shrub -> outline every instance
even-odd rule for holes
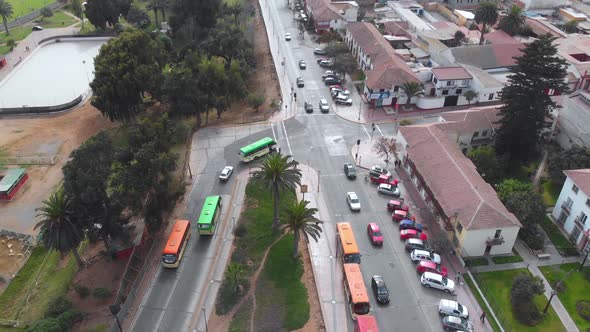
[[[235,229],[234,231],[234,235],[237,237],[241,237],[245,236],[247,232],[247,228],[246,227],[243,223],[239,223]]]
[[[538,277],[523,273],[516,276],[513,281],[511,289],[511,300],[513,313],[515,318],[525,325],[532,326],[536,325],[541,320],[541,314],[533,301],[534,297],[543,293],[545,288],[542,279]]]
[[[71,309],[72,307],[72,303],[68,300],[63,295],[53,300],[49,305],[47,310],[45,314],[46,317],[50,317],[55,318],[59,316],[63,313]]]
[[[47,318],[37,322],[32,326],[27,329],[26,332],[61,332],[68,329],[66,325],[65,327],[63,321],[57,318]]]
[[[90,293],[90,292],[89,288],[83,285],[78,284],[74,286],[74,288],[75,290],[81,298],[86,298]]]
[[[42,8],[40,12],[43,17],[49,17],[53,16],[53,12],[47,7],[43,7],[45,8]]]
[[[63,324],[68,326],[69,327],[78,322],[83,320],[84,316],[84,314],[80,311],[76,309],[70,309],[65,312],[59,316],[59,318],[63,323]]]
[[[109,289],[101,287],[100,287],[93,289],[93,297],[97,298],[98,299],[105,299],[110,297],[111,296],[111,292]]]
[[[523,227],[519,233],[519,237],[524,241],[527,246],[533,250],[542,250],[544,247],[544,241],[545,239],[543,234],[537,229],[533,227]]]
[[[401,120],[399,123],[400,126],[403,126],[412,125],[412,121],[407,119],[403,119],[405,120]]]

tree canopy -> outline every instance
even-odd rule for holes
[[[543,35],[522,50],[523,54],[516,58],[516,66],[511,68],[511,73],[508,77],[509,81],[503,89],[501,94],[504,104],[500,111],[501,118],[498,122],[500,125],[496,139],[496,149],[500,155],[506,154],[511,167],[516,167],[533,156],[541,139],[541,133],[550,126],[550,110],[556,106],[548,94],[549,88],[564,94],[568,89],[565,82],[566,70],[566,61],[557,56],[557,48],[551,43],[555,39],[549,35]]]
[[[91,24],[100,29],[105,29],[107,25],[113,26],[118,23],[121,16],[126,17],[131,7],[131,0],[87,0],[85,4],[85,14]]]
[[[169,19],[169,23],[172,29],[175,40],[180,48],[187,46],[192,45],[205,39],[208,34],[210,29],[216,24],[218,15],[220,8],[220,0],[175,0],[172,6],[172,11]]]
[[[488,28],[496,24],[499,15],[497,5],[495,2],[482,2],[476,10],[474,17],[474,19],[477,24],[482,24],[481,35],[479,44],[483,46],[484,40],[484,36]]]
[[[489,146],[483,146],[479,148],[474,149],[467,154],[467,156],[475,165],[478,171],[487,182],[493,184],[497,183],[503,178],[505,165],[502,159],[497,156],[494,149]]]
[[[590,168],[590,149],[582,146],[575,145],[567,150],[562,150],[549,154],[548,165],[549,174],[553,182],[560,184],[564,182],[566,178],[562,171],[566,170]]]
[[[541,316],[533,300],[535,296],[542,294],[545,290],[543,282],[541,278],[524,273],[516,276],[513,281],[511,288],[511,300],[514,316],[522,323],[531,326],[542,317]]]
[[[513,36],[519,33],[521,29],[525,26],[525,17],[523,11],[520,7],[516,5],[512,5],[507,15],[501,18],[498,25],[501,30],[512,36]]]

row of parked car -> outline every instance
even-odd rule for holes
[[[436,289],[450,293],[454,292],[455,286],[454,281],[448,278],[448,269],[441,265],[441,259],[440,255],[432,251],[428,243],[428,236],[424,231],[424,226],[416,222],[416,218],[410,214],[410,208],[399,195],[398,180],[393,178],[389,172],[380,167],[372,167],[369,176],[371,182],[380,186],[385,185],[394,187],[398,190],[398,194],[386,204],[386,210],[391,214],[392,222],[399,222],[399,237],[404,243],[405,250],[410,253],[410,259],[416,266],[416,271],[420,276],[420,282],[424,287]],[[447,299],[441,299],[438,306],[438,311],[442,317],[442,325],[445,330],[462,331],[473,331],[473,324],[468,320],[469,316],[468,308],[456,301]],[[385,304],[389,302],[390,298],[386,283],[382,276],[377,275],[372,277],[371,283],[372,289],[378,302]],[[367,228],[367,234],[372,244],[376,246],[383,246],[383,236],[377,223],[368,223]],[[349,177],[356,177],[356,170],[353,171],[350,164],[345,164],[345,174]]]

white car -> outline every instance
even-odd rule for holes
[[[410,257],[412,261],[412,262],[417,263],[420,261],[431,261],[437,264],[441,264],[441,256],[433,252],[426,250],[422,250],[416,249],[411,252]]]
[[[375,173],[384,175],[388,175],[390,173],[387,170],[379,166],[372,166],[370,170],[371,173]]]
[[[453,300],[441,299],[439,303],[439,314],[442,316],[454,316],[467,319],[469,316],[468,309],[463,305]]]
[[[361,209],[361,205],[359,200],[355,192],[348,192],[346,198],[346,199],[351,210],[356,211],[360,211]]]
[[[333,71],[329,70],[325,71],[322,75],[322,79],[324,79],[330,76],[335,76],[335,73]]]
[[[335,103],[337,104],[341,104],[349,106],[351,106],[353,102],[351,98],[342,94],[338,94],[335,99]]]
[[[289,33],[285,33],[285,39],[286,41],[290,41],[291,39],[291,34]]]
[[[320,112],[325,113],[329,112],[329,105],[327,100],[323,98],[322,98],[319,103]]]
[[[233,172],[233,169],[235,169],[231,166],[226,166],[221,172],[219,178],[221,181],[225,181],[229,179]]]
[[[435,288],[444,291],[448,293],[454,292],[455,285],[453,280],[451,280],[441,275],[430,272],[424,272],[421,277],[421,282],[424,287],[431,288]]]
[[[383,183],[378,186],[378,192],[383,194],[398,197],[400,197],[400,192],[399,188],[390,184]]]

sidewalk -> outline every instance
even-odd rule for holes
[[[336,247],[336,235],[333,227],[328,227],[321,225],[322,229],[322,233],[318,243],[310,239],[308,243],[308,247],[312,264],[314,277],[326,331],[331,332],[336,332],[347,331],[347,324],[348,318],[345,304],[344,293],[340,282],[342,279],[342,273],[341,269],[337,268],[337,262],[334,251]],[[322,188],[318,186],[318,175],[316,171],[306,165],[300,164],[302,172],[301,184],[308,186],[308,192],[304,195],[297,189],[297,196],[299,200],[304,199],[310,202],[307,207],[318,208],[318,213],[317,218],[325,222],[329,221],[330,217],[327,213],[328,210],[323,195]]]

